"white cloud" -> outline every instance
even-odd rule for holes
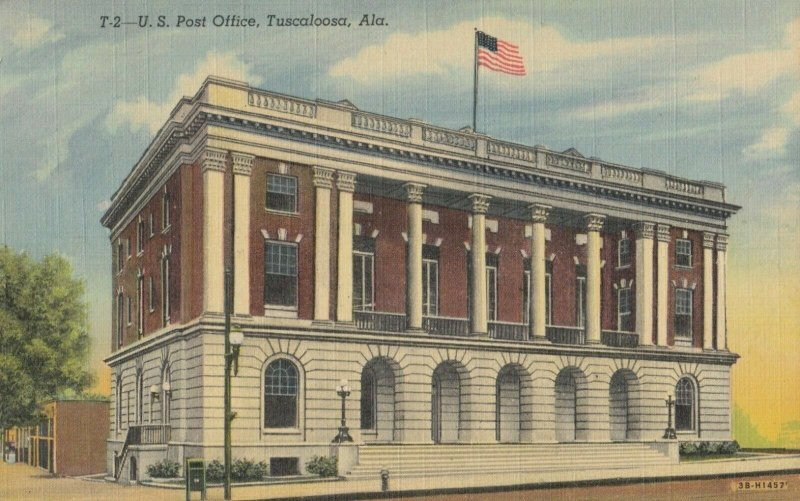
[[[553,26],[535,26],[525,21],[513,21],[503,18],[485,18],[478,21],[463,22],[442,30],[413,33],[397,33],[390,36],[383,42],[362,48],[357,54],[335,63],[329,70],[329,76],[351,79],[363,84],[381,85],[388,81],[420,75],[438,75],[453,73],[471,76],[473,57],[474,26],[479,26],[490,34],[503,33],[503,38],[518,45],[525,62],[529,82],[541,83],[545,73],[555,71],[570,63],[593,60],[634,53],[667,46],[671,43],[671,39],[648,37],[614,38],[588,42],[574,42],[567,39]]]
[[[52,22],[46,19],[35,17],[31,17],[22,22],[9,18],[5,24],[6,32],[9,39],[12,44],[17,47],[26,49],[30,49],[43,44],[57,41],[64,38],[64,34],[55,29]]]
[[[105,199],[100,202],[96,204],[96,208],[100,211],[105,211],[111,206],[111,202],[109,199]]]
[[[797,125],[800,125],[800,90],[793,94],[787,102],[781,107],[781,111],[789,116],[792,121]]]
[[[194,95],[204,80],[210,75],[230,78],[245,81],[255,85],[260,84],[262,78],[252,73],[252,66],[244,62],[233,52],[218,53],[213,51],[206,54],[205,58],[198,63],[192,72],[179,75],[170,94],[160,101],[152,100],[140,95],[132,100],[122,100],[115,103],[113,109],[106,119],[106,125],[113,132],[125,124],[132,132],[144,130],[151,134],[155,134],[161,127],[180,98]]]
[[[764,131],[759,141],[746,147],[742,152],[745,157],[749,159],[758,159],[762,160],[780,157],[785,154],[785,148],[789,138],[790,133],[790,129],[783,127],[774,127]]]

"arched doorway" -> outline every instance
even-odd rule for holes
[[[498,374],[496,386],[496,441],[510,443],[520,443],[521,427],[521,406],[522,402],[520,368],[510,365],[504,367]]]
[[[441,363],[435,370],[432,379],[432,439],[434,443],[458,442],[461,423],[461,383],[459,374],[454,364],[449,362]]]
[[[611,378],[609,389],[609,415],[610,435],[611,441],[623,441],[631,438],[630,433],[630,424],[631,426],[629,399],[629,388],[628,381],[625,374],[621,371],[617,371]]]
[[[588,411],[586,401],[586,378],[580,370],[574,367],[568,367],[559,372],[555,382],[555,394],[556,440],[560,442],[570,442],[578,440],[586,440],[587,433],[586,424],[586,418]]]
[[[389,360],[381,358],[376,358],[367,363],[362,371],[361,380],[361,409],[360,419],[362,434],[366,440],[393,441],[396,424],[395,415],[395,373]]]

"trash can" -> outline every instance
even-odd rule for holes
[[[206,475],[204,462],[202,459],[192,458],[187,458],[186,461],[185,471],[186,493],[186,500],[190,501],[192,492],[200,492],[201,500],[206,500]]]

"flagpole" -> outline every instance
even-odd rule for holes
[[[475,32],[474,43],[474,81],[473,104],[473,131],[477,133],[476,119],[477,113],[478,84],[478,66],[477,62],[478,42],[478,32],[477,28],[474,28]]]

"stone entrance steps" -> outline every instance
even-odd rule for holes
[[[424,445],[367,445],[359,447],[359,461],[346,476],[351,479],[377,479],[382,469],[387,469],[392,477],[403,476],[426,476],[521,473],[591,469],[595,468],[616,469],[673,464],[672,459],[645,443],[571,443],[567,444],[502,444]]]

